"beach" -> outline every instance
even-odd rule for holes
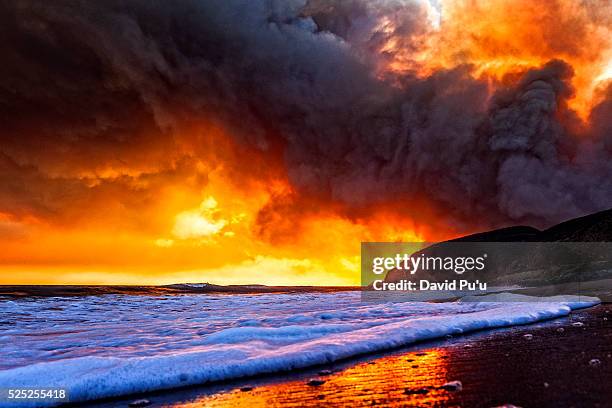
[[[603,304],[594,307],[575,311],[569,316],[534,324],[487,331],[430,342],[426,342],[386,353],[376,354],[282,375],[257,377],[202,387],[195,387],[169,392],[154,393],[93,404],[86,406],[100,408],[125,406],[139,399],[147,399],[152,407],[239,407],[400,406],[433,406],[492,407],[507,404],[524,407],[610,407],[612,397],[612,304]],[[438,388],[451,381],[461,381],[461,391],[453,391]],[[326,381],[319,386],[307,385],[312,378]]]

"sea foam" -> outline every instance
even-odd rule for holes
[[[7,350],[5,366],[0,372],[0,388],[62,388],[67,390],[72,403],[220,381],[261,374],[287,371],[331,362],[367,353],[391,349],[421,341],[483,329],[526,324],[567,315],[573,309],[591,306],[599,302],[596,298],[560,297],[528,302],[529,298],[520,298],[504,294],[483,303],[473,299],[449,303],[429,303],[421,302],[378,304],[361,304],[358,292],[325,294],[247,295],[223,296],[191,295],[167,298],[132,296],[86,298],[76,302],[64,299],[17,302],[0,306],[0,314],[15,313],[22,316],[37,311],[50,318],[36,326],[36,318],[30,318],[30,324],[15,322],[13,329],[0,329],[0,345]],[[23,400],[12,406],[28,406]],[[122,320],[121,312],[130,312]],[[40,400],[29,405],[40,406]],[[115,321],[105,321],[113,315]]]

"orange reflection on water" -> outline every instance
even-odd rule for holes
[[[442,405],[451,398],[451,392],[436,388],[447,382],[448,352],[442,349],[430,349],[423,352],[416,351],[404,354],[388,356],[369,362],[362,362],[327,376],[315,376],[325,381],[324,385],[316,386],[307,386],[308,378],[258,386],[249,391],[242,391],[238,388],[222,393],[200,397],[194,400],[171,405],[173,407],[189,408],[200,407],[297,407],[330,406],[370,406],[374,405],[395,406],[435,406]]]

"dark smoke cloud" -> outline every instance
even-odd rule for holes
[[[556,60],[526,73],[512,86],[500,86],[491,99],[487,82],[473,78],[470,65],[435,73],[424,79],[408,74],[388,81],[375,75],[387,56],[379,54],[386,35],[401,36],[403,49],[418,48],[418,41],[427,30],[424,8],[415,1],[335,1],[273,0],[111,1],[24,1],[0,3],[0,123],[1,178],[19,187],[0,189],[0,212],[14,212],[26,202],[29,209],[44,205],[40,198],[50,191],[75,191],[78,197],[89,192],[68,174],[111,167],[151,171],[152,164],[164,173],[176,168],[176,163],[197,152],[214,156],[184,131],[200,121],[222,123],[239,143],[269,155],[271,161],[283,160],[298,197],[313,197],[343,205],[349,211],[366,209],[391,201],[401,204],[405,214],[418,218],[411,203],[425,200],[464,229],[524,222],[541,226],[612,206],[611,123],[612,97],[605,97],[593,112],[590,131],[581,131],[580,121],[565,103],[571,95],[571,66]],[[394,33],[382,32],[375,23],[383,14],[398,21]],[[262,219],[274,220],[270,205]]]

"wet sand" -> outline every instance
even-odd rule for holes
[[[282,375],[245,379],[233,382],[138,396],[89,405],[98,408],[126,406],[137,399],[145,398],[151,402],[150,407],[309,407],[336,406],[358,407],[373,406],[402,406],[491,407],[507,404],[525,407],[612,407],[612,304],[607,304],[573,312],[570,316],[536,324],[484,332],[422,344],[390,352]],[[444,384],[456,380],[461,381],[462,388],[459,392],[438,388]],[[317,387],[306,383],[312,378],[326,381]]]

